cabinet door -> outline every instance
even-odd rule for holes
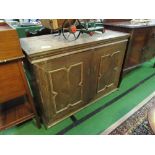
[[[104,95],[117,88],[118,84],[123,61],[126,47],[126,42],[121,42],[123,43],[117,43],[112,45],[108,45],[104,47],[96,48],[94,54],[93,70],[94,78],[92,78],[93,88],[93,90],[97,97]]]
[[[86,52],[55,58],[50,59],[36,64],[35,67],[35,71],[36,75],[43,108],[44,112],[44,119],[47,125],[48,126],[70,115],[74,112],[83,107],[88,102],[90,98],[90,93],[89,95],[90,90],[89,85],[90,87],[90,63],[91,53],[90,51],[86,51]]]

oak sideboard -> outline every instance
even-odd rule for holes
[[[129,35],[128,33],[124,33],[107,30],[105,33],[95,33],[92,37],[87,34],[82,34],[77,40],[69,42],[62,37],[64,36],[45,35],[27,38],[23,38],[20,40],[22,48],[28,60],[26,64],[32,78],[32,88],[35,95],[35,99],[38,105],[39,112],[42,119],[46,127],[50,127],[67,117],[71,116],[76,112],[85,107],[94,101],[100,98],[117,89],[119,82],[127,43]]]

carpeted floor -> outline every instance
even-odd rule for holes
[[[154,97],[152,97],[148,100],[144,106],[143,106],[138,110],[125,121],[111,132],[110,135],[152,135],[154,134],[149,125],[148,119],[147,118],[147,114],[149,110],[154,104],[155,106],[155,95],[154,93]]]
[[[154,134],[151,129],[149,125],[149,123],[147,119],[143,121],[137,128],[132,131],[131,135],[154,135]]]

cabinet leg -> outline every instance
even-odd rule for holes
[[[35,116],[36,124],[37,128],[40,129],[41,127],[40,119],[38,115]]]

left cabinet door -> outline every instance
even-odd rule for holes
[[[71,115],[72,114],[76,111],[80,109],[85,105],[87,104],[91,97],[90,92],[90,72],[91,54],[92,56],[91,51],[85,51],[85,52],[69,55],[60,57],[52,58],[45,60],[34,65],[34,68],[37,79],[37,83],[39,90],[39,95],[41,100],[41,104],[43,109],[43,116],[42,116],[45,124],[49,127],[66,117]]]

